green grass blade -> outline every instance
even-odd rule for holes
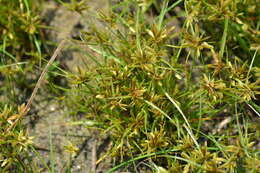
[[[229,20],[226,16],[224,23],[224,31],[222,37],[221,42],[220,55],[219,53],[221,60],[223,58],[225,46],[226,46],[226,41],[227,37],[228,27]]]
[[[150,157],[159,155],[168,153],[175,152],[179,151],[179,149],[171,149],[169,150],[161,151],[149,154],[145,154],[134,158],[124,162],[118,165],[107,171],[107,173],[112,173],[118,169],[131,163],[135,161],[142,160],[140,159],[148,158]],[[182,161],[186,160],[186,161],[188,160],[178,157],[179,158],[175,157],[177,159],[184,160]]]
[[[145,103],[147,103],[147,104],[161,113],[167,118],[176,126],[177,126],[177,123],[173,121],[173,119],[167,114],[162,110],[151,102],[150,102],[146,100],[145,99]]]

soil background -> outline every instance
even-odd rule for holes
[[[66,172],[66,167],[71,167],[72,173],[105,172],[111,167],[111,161],[109,158],[97,165],[95,164],[98,158],[102,156],[106,151],[110,144],[109,138],[99,133],[94,129],[89,129],[80,125],[74,126],[68,124],[79,119],[73,115],[69,115],[68,111],[65,105],[60,101],[52,97],[52,93],[45,93],[44,91],[40,91],[37,95],[34,101],[33,106],[26,121],[29,125],[29,135],[34,137],[34,143],[37,151],[49,166],[54,168],[53,172]],[[81,15],[68,9],[62,5],[53,0],[49,0],[43,2],[41,18],[50,29],[46,30],[47,39],[55,44],[57,44],[64,39],[73,38],[78,38],[81,30],[86,29],[90,19],[95,22],[91,16],[86,13]],[[67,44],[66,48],[62,50],[62,52],[57,59],[63,68],[73,73],[77,73],[77,68],[87,63],[91,65],[91,62],[84,55],[84,51],[89,51],[81,46],[80,50],[72,44]],[[108,9],[109,1],[105,0],[88,0],[89,11],[96,12],[100,10],[105,11]],[[70,142],[77,146],[79,150],[73,158],[69,153],[66,152],[64,147],[70,144]],[[31,154],[42,168],[43,172],[49,172],[44,167],[42,160],[33,153]],[[49,52],[53,52],[55,47],[50,48]],[[86,19],[81,16],[88,16]]]

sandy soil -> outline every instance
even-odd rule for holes
[[[46,163],[55,167],[54,172],[66,172],[65,168],[71,163],[72,172],[78,173],[99,172],[105,172],[110,166],[110,161],[108,160],[102,164],[95,165],[96,160],[104,153],[110,142],[107,137],[103,136],[96,131],[87,128],[83,126],[74,126],[68,125],[68,122],[75,121],[75,116],[71,115],[68,115],[66,108],[60,101],[53,98],[51,93],[45,93],[39,92],[34,102],[34,106],[27,121],[30,125],[29,132],[30,136],[34,136],[34,142],[37,150],[43,157]],[[46,1],[43,7],[44,9],[42,16],[43,19],[52,29],[46,31],[50,40],[56,43],[58,43],[65,38],[72,37],[78,37],[79,31],[80,30],[88,27],[85,19],[77,13],[71,11],[52,0]],[[58,59],[62,65],[72,72],[77,73],[77,67],[89,61],[84,56],[84,52],[80,52],[75,46],[69,44]],[[91,10],[95,11],[101,9],[105,11],[108,6],[108,1],[104,0],[94,1],[96,0],[91,0],[88,4]],[[68,142],[72,142],[80,149],[72,159],[69,153],[65,152],[64,147],[70,143]],[[38,157],[34,156],[38,163],[44,167],[42,163]],[[42,172],[48,172],[44,168]]]

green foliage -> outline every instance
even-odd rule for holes
[[[28,147],[32,144],[32,137],[28,137],[27,132],[26,132],[24,127],[19,123],[15,127],[13,124],[15,120],[19,118],[22,115],[24,107],[23,105],[18,108],[18,112],[16,113],[10,108],[6,106],[2,109],[0,111],[0,166],[0,171],[3,172],[8,172],[12,170],[20,171],[24,171],[29,169],[29,165],[28,165],[24,162],[24,158],[26,155]]]
[[[28,89],[33,89],[28,80],[33,78],[32,75],[34,65],[41,65],[42,54],[41,49],[41,43],[40,39],[42,38],[40,31],[41,25],[40,19],[38,15],[36,15],[37,9],[36,5],[38,2],[31,0],[0,0],[0,172],[6,173],[7,172],[33,172],[32,164],[28,163],[29,159],[28,150],[32,143],[32,137],[29,137],[27,133],[26,127],[22,122],[23,112],[24,106],[18,106],[23,101],[24,103],[24,98]],[[17,112],[12,108],[18,108]]]
[[[107,155],[116,157],[121,164],[111,170],[133,163],[138,160],[148,160],[159,167],[161,171],[176,172],[183,170],[183,172],[234,172],[246,170],[257,173],[259,160],[259,156],[256,151],[254,142],[257,138],[251,119],[260,113],[252,106],[257,104],[257,98],[259,98],[259,72],[258,59],[259,39],[258,35],[259,21],[249,19],[258,17],[258,10],[256,1],[208,1],[190,0],[192,1],[183,1],[184,8],[182,12],[185,18],[183,25],[178,30],[168,24],[172,20],[176,20],[177,16],[171,15],[174,8],[178,3],[171,5],[166,1],[160,5],[152,1],[143,1],[139,3],[135,1],[123,1],[119,3],[107,14],[101,12],[97,19],[103,23],[103,27],[93,26],[87,31],[82,33],[82,42],[92,50],[92,54],[88,52],[89,57],[95,61],[97,65],[85,69],[81,68],[78,73],[70,76],[71,85],[73,94],[68,94],[68,102],[74,112],[84,112],[89,120],[96,121],[99,128],[110,135],[113,141],[113,146]],[[152,7],[160,10],[157,17],[151,15]],[[255,167],[248,162],[254,161]],[[227,127],[221,127],[223,122]],[[168,151],[174,148],[178,151]],[[127,158],[131,161],[124,162]],[[179,41],[173,41],[176,37]]]
[[[19,92],[27,92],[23,90],[31,87],[28,82],[28,74],[33,71],[34,64],[41,66],[42,57],[41,46],[42,33],[40,32],[41,24],[39,16],[35,13],[38,11],[36,4],[39,3],[32,0],[0,0],[0,12],[1,16],[0,21],[0,56],[1,54],[0,63],[0,75],[3,80],[0,86],[4,85],[0,91],[2,95],[6,95],[7,99],[3,100],[7,103],[13,104],[17,102],[17,97],[21,98],[23,94],[15,92],[16,88],[23,89]]]
[[[82,31],[80,44],[87,46],[86,56],[93,61],[94,65],[78,67],[78,73],[73,73],[60,69],[68,79],[70,88],[63,89],[65,103],[74,114],[80,113],[85,115],[86,120],[69,124],[84,124],[88,127],[94,127],[110,136],[112,144],[107,153],[99,158],[98,163],[109,157],[115,158],[117,164],[107,172],[113,172],[118,169],[126,169],[138,172],[142,164],[147,166],[151,171],[159,173],[186,172],[259,172],[260,161],[257,141],[260,137],[259,130],[259,98],[260,74],[259,47],[260,43],[259,32],[259,6],[256,0],[181,0],[175,1],[135,0],[116,1],[107,12],[99,11],[96,17],[97,24],[89,23],[88,30]],[[36,1],[30,0],[0,0],[0,53],[1,57],[0,62],[0,172],[36,172],[32,165],[26,162],[29,158],[27,150],[32,143],[32,138],[28,136],[22,121],[25,111],[24,106],[19,106],[19,98],[24,96],[23,90],[34,87],[29,83],[27,79],[37,78],[33,74],[35,64],[41,67],[43,55],[41,49],[42,45],[41,22],[37,14],[38,11]],[[81,1],[73,0],[69,3],[57,0],[68,9],[76,12],[87,19],[96,15],[90,9],[87,1]],[[50,172],[56,171],[51,139],[50,141],[51,169],[41,158],[46,169]],[[79,150],[72,142],[64,148],[71,154],[70,161]],[[57,88],[65,87],[52,84],[52,76],[48,76],[48,81]],[[17,112],[7,105],[10,103],[18,108]],[[175,27],[176,19],[180,25]],[[70,163],[67,170],[70,171]],[[32,148],[35,153],[39,154]]]

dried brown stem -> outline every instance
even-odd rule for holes
[[[21,113],[20,112],[20,116],[14,121],[14,123],[6,130],[9,131],[16,126],[17,122],[23,117],[27,114],[36,95],[38,90],[40,87],[44,77],[46,75],[47,71],[50,66],[54,61],[64,46],[65,46],[66,40],[62,40],[54,52],[51,58],[48,62],[44,69],[43,70],[39,78],[31,95],[25,107]]]
[[[32,102],[35,97],[38,90],[39,89],[45,75],[50,65],[53,63],[57,56],[65,45],[66,41],[65,39],[61,41],[61,42],[56,49],[51,58],[48,62],[44,69],[43,70],[40,76],[32,93],[25,107],[25,112],[28,112],[32,103]]]

